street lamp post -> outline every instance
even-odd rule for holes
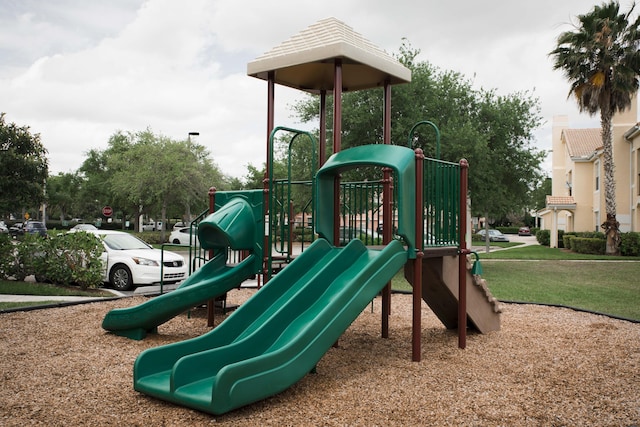
[[[188,141],[191,142],[191,137],[194,136],[199,136],[199,132],[189,132],[188,135]]]

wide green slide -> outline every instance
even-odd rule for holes
[[[155,332],[158,325],[163,323],[191,308],[219,296],[236,287],[255,274],[254,259],[255,255],[251,255],[245,259],[238,265],[232,266],[226,264],[226,250],[218,254],[186,279],[176,290],[156,297],[134,307],[114,309],[107,313],[102,323],[103,328],[118,335],[138,340],[143,339],[148,332]]]
[[[134,389],[151,396],[214,414],[221,414],[283,391],[298,381],[313,369],[322,357],[369,303],[402,267],[407,260],[407,252],[400,242],[395,240],[380,250],[367,249],[360,240],[353,240],[345,247],[334,247],[324,239],[319,239],[272,279],[228,318],[209,333],[192,339],[146,350],[140,354],[134,365]]]

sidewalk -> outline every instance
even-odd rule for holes
[[[104,299],[104,297],[93,297],[71,296],[56,296],[54,295],[50,296],[28,295],[22,295],[0,294],[0,302],[39,302],[43,301],[56,302],[70,302],[100,300]]]

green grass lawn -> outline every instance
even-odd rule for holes
[[[489,288],[494,296],[503,301],[513,301],[563,305],[636,320],[640,320],[640,258],[599,256],[574,253],[560,249],[554,249],[537,245],[533,245],[488,253],[478,252],[482,261],[483,275]],[[400,272],[392,280],[392,289],[400,291],[410,291],[411,287]]]
[[[79,287],[67,286],[60,286],[51,284],[15,281],[0,280],[0,294],[32,295],[49,296],[76,296],[103,297],[114,296],[110,292],[99,289],[91,289],[83,290]]]
[[[585,309],[632,319],[640,320],[640,262],[611,262],[552,260],[532,261],[495,261],[482,262],[483,272],[482,277],[487,280],[487,284],[493,295],[500,300],[556,304]]]
[[[0,302],[0,310],[9,310],[15,308],[23,308],[27,307],[47,305],[54,304],[60,302],[52,300],[53,301],[40,301],[34,302],[36,301],[24,302]]]
[[[0,280],[0,294],[30,295],[47,296],[76,296],[99,297],[114,297],[112,293],[100,289],[90,290],[83,290],[78,287],[66,286],[59,286],[50,284],[15,281]],[[0,310],[22,307],[51,304],[56,301],[44,301],[40,302],[0,302]]]
[[[581,254],[568,251],[563,249],[553,248],[537,245],[529,245],[521,247],[515,247],[508,250],[502,250],[486,253],[480,250],[478,252],[481,259],[508,259],[531,260],[598,260],[609,261],[613,260],[636,261],[640,261],[640,257],[615,257],[600,255]]]

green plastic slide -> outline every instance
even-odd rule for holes
[[[344,248],[336,248],[323,239],[319,239],[272,279],[219,326],[207,334],[188,340],[146,350],[140,354],[134,365],[134,389],[148,395],[213,414],[221,414],[278,393],[288,388],[310,372],[323,356],[368,304],[403,266],[407,260],[407,254],[401,243],[395,240],[381,250],[367,249],[361,241],[353,240]]]
[[[251,255],[236,266],[226,265],[226,251],[220,253],[187,278],[177,289],[149,300],[135,307],[116,309],[109,311],[103,320],[102,327],[115,334],[138,340],[143,339],[148,332],[155,331],[159,325],[193,307],[219,296],[236,287],[255,274],[255,255]]]

